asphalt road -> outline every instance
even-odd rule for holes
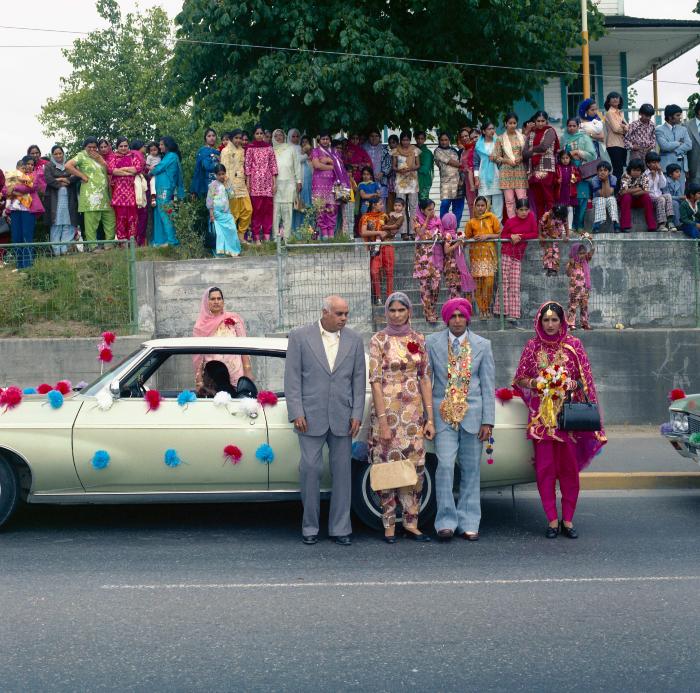
[[[577,517],[581,538],[545,540],[539,500],[530,490],[520,490],[514,511],[508,494],[489,493],[484,498],[481,542],[419,545],[404,539],[391,547],[357,524],[353,547],[339,547],[327,540],[308,548],[299,541],[300,511],[296,504],[82,508],[33,508],[22,511],[0,536],[0,684],[3,693],[18,691],[535,691],[698,691],[700,612],[700,492],[590,492],[582,496]]]

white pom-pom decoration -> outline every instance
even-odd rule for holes
[[[232,400],[231,396],[228,392],[224,391],[219,391],[221,392],[217,392],[213,399],[213,403],[217,406],[225,406],[229,404]]]
[[[109,390],[106,389],[99,392],[96,397],[96,402],[97,406],[100,410],[105,411],[109,410],[112,406],[114,402],[114,398]]]
[[[257,400],[253,398],[247,397],[238,400],[242,411],[248,416],[257,416],[259,413],[260,406]]]

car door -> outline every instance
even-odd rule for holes
[[[268,440],[264,415],[248,412],[241,401],[233,400],[225,406],[217,406],[212,399],[200,399],[185,406],[178,404],[177,396],[183,389],[194,389],[192,353],[159,353],[156,349],[144,358],[120,386],[121,394],[109,409],[100,409],[95,398],[86,401],[76,419],[73,431],[73,452],[76,469],[86,492],[203,492],[266,491],[268,487],[268,467],[257,460],[255,451]],[[157,409],[149,411],[147,401],[132,386],[136,382],[139,388],[157,389],[163,398]],[[224,447],[235,444],[243,455],[236,465],[224,458]],[[109,454],[109,463],[105,469],[96,469],[92,460],[99,449]],[[173,450],[180,462],[177,466],[167,466],[164,455]]]
[[[257,367],[260,371],[260,384],[277,395],[277,405],[264,407],[264,411],[270,444],[275,454],[274,462],[269,465],[269,487],[271,491],[299,490],[299,472],[300,454],[299,437],[289,419],[284,391],[284,359],[270,360],[263,364],[257,359]],[[328,450],[326,446],[323,453],[324,457],[323,473],[321,483],[321,490],[330,490],[331,480],[328,462]]]

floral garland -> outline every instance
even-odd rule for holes
[[[468,394],[471,377],[472,355],[469,339],[465,339],[458,353],[453,352],[452,345],[448,334],[448,371],[447,384],[444,398],[440,405],[440,414],[443,420],[457,430],[468,410]]]

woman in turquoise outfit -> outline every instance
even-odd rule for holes
[[[159,146],[160,150],[163,155],[162,161],[150,170],[150,174],[155,177],[157,205],[154,216],[154,223],[153,244],[157,247],[179,244],[171,218],[174,211],[174,202],[184,198],[184,190],[182,170],[180,160],[180,152],[177,144],[173,138],[168,135],[160,139]]]
[[[216,257],[237,257],[240,253],[241,247],[234,218],[230,210],[229,200],[234,196],[232,183],[228,181],[226,167],[222,164],[218,164],[215,168],[215,180],[209,184],[208,192],[206,200],[206,206],[209,211],[210,221],[213,225],[216,233]]]
[[[561,145],[571,156],[573,164],[577,167],[596,158],[596,153],[593,140],[580,127],[580,119],[571,116],[566,122],[566,131],[561,140]],[[577,231],[583,231],[585,216],[591,194],[589,182],[581,179],[576,186],[576,194],[578,203],[574,217],[573,229]]]

